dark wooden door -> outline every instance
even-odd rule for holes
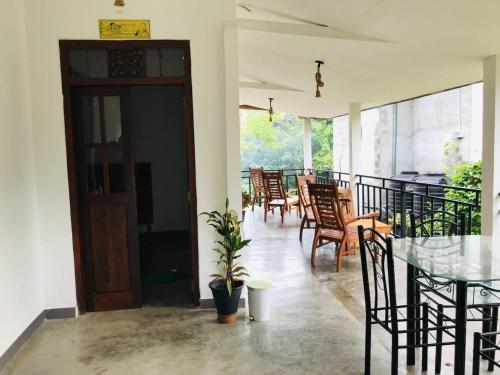
[[[127,89],[118,87],[87,87],[73,89],[73,121],[75,132],[81,220],[81,228],[83,247],[83,260],[85,269],[86,301],[88,311],[98,311],[132,308],[141,306],[140,273],[138,247],[137,222],[133,160],[132,155],[127,110]]]

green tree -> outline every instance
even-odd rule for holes
[[[266,169],[282,169],[303,168],[303,131],[302,122],[293,115],[281,113],[275,113],[273,116],[273,122],[269,122],[268,112],[262,111],[254,111],[242,110],[240,113],[241,119],[240,136],[241,158],[241,166],[242,170],[246,170],[250,167],[262,167]]]
[[[315,120],[312,121],[312,143],[313,165],[313,169],[332,169],[333,161],[333,125],[331,119]]]
[[[449,168],[447,175],[451,180],[450,185],[455,186],[478,189],[481,189],[481,179],[482,160],[476,162],[459,164]],[[470,203],[474,203],[476,197],[476,193],[472,192],[456,190],[447,190],[445,198],[457,201]],[[473,234],[480,234],[481,228],[481,215],[480,210],[472,210],[472,221],[471,225]],[[453,212],[453,204],[449,203],[447,205],[447,210]],[[463,212],[468,216],[468,211],[461,207],[458,212]]]

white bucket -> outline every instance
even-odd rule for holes
[[[270,289],[272,285],[271,282],[263,280],[252,280],[247,283],[249,303],[249,316],[251,320],[258,321],[266,321],[270,319]]]

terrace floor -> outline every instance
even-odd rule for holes
[[[58,321],[47,321],[0,374],[208,374],[362,374],[364,357],[364,309],[359,256],[344,257],[342,273],[335,273],[335,260],[332,248],[324,247],[319,250],[316,270],[310,270],[309,257],[312,231],[306,231],[302,245],[298,240],[298,220],[294,214],[285,216],[285,225],[280,224],[279,215],[272,217],[264,225],[260,208],[254,214],[248,213],[244,227],[245,237],[253,238],[245,262],[252,276],[269,278],[273,283],[272,316],[269,322],[249,322],[244,308],[240,310],[237,323],[230,325],[216,324],[214,311],[173,307],[146,307],[142,309],[88,314],[72,320]],[[388,334],[380,328],[375,328],[372,349],[372,370],[374,374],[388,374],[390,370],[390,339]],[[417,350],[417,366],[407,369],[405,351],[400,351],[400,373],[419,374],[419,353]],[[453,373],[451,348],[444,350],[443,374]],[[430,349],[429,373],[433,373],[434,350]],[[404,282],[404,264],[398,264],[398,274]],[[471,353],[471,344],[467,351]]]

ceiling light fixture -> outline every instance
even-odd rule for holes
[[[274,100],[273,98],[269,98],[269,111],[268,109],[269,115],[269,122],[272,122],[272,117],[274,113],[272,105],[272,101]]]
[[[115,0],[114,2],[114,6],[117,7],[124,7],[125,5],[125,1],[123,0]]]
[[[316,87],[316,93],[315,97],[319,98],[321,95],[320,88],[324,86],[324,82],[322,80],[320,69],[324,62],[319,60],[314,61],[317,65],[317,71],[315,75]]]

